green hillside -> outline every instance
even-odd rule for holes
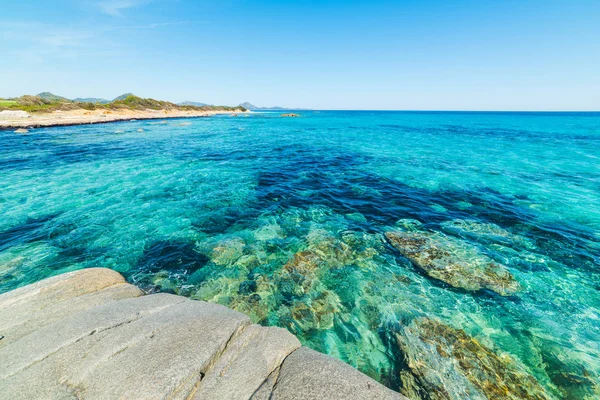
[[[246,109],[240,106],[236,107],[201,105],[203,106],[191,105],[180,105],[166,101],[157,100],[150,98],[142,98],[129,93],[120,96],[109,102],[103,103],[94,98],[89,99],[94,101],[84,101],[88,99],[76,99],[75,102],[64,97],[58,96],[48,92],[44,92],[35,96],[25,95],[18,98],[4,100],[0,98],[0,111],[5,110],[22,110],[28,112],[50,112],[60,110],[65,110],[84,109],[88,110],[103,109],[109,109],[116,110],[120,109],[141,110],[151,109],[152,110],[179,110],[202,111],[245,111]]]

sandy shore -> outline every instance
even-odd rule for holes
[[[199,117],[206,117],[219,114],[237,114],[242,112],[212,111],[159,110],[130,110],[126,109],[116,110],[90,110],[78,109],[79,110],[60,111],[56,111],[48,113],[33,113],[26,116],[2,116],[0,112],[0,129],[24,129],[44,127],[105,123],[135,119],[137,120],[152,119],[184,118]]]

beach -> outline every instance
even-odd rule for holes
[[[167,119],[174,118],[186,118],[207,117],[219,114],[237,114],[241,111],[193,110],[179,110],[175,109],[171,110],[142,110],[120,109],[113,110],[101,109],[91,110],[77,109],[75,110],[55,111],[46,113],[0,112],[0,129],[24,129],[45,127],[93,124],[133,120]]]

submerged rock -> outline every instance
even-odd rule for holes
[[[460,329],[456,329],[437,321],[427,318],[418,318],[395,334],[398,347],[403,355],[406,368],[401,374],[402,387],[401,392],[410,398],[447,399],[471,399],[544,400],[550,398],[536,380],[514,361],[510,356],[498,355]]]
[[[277,290],[285,307],[278,312],[278,318],[281,324],[293,332],[300,333],[316,330],[323,330],[332,329],[334,325],[334,317],[345,308],[338,294],[327,287],[324,283],[324,278],[334,271],[344,268],[358,268],[367,260],[373,257],[370,247],[365,249],[357,244],[353,247],[322,229],[310,230],[306,237],[307,249],[298,252],[274,274],[277,285]],[[347,231],[343,239],[360,242],[360,238]]]
[[[23,128],[18,128],[20,129],[17,129],[13,132],[18,133],[26,133],[30,132],[28,130]]]
[[[534,342],[539,350],[543,366],[549,378],[561,394],[563,399],[570,400],[591,400],[600,398],[600,377],[598,373],[586,367],[581,361],[579,352],[568,348],[560,339],[548,341],[533,335]]]
[[[455,220],[446,221],[441,224],[442,229],[447,232],[469,238],[481,242],[488,242],[517,245],[529,248],[533,248],[533,244],[525,237],[515,234],[493,223],[481,222],[472,220],[454,219]]]
[[[265,241],[285,238],[285,234],[279,225],[275,224],[269,224],[262,227],[255,231],[254,230],[254,235],[257,240],[261,241]]]
[[[423,231],[392,231],[385,234],[390,243],[417,267],[433,278],[438,279],[454,287],[475,291],[486,288],[492,290],[501,295],[505,296],[514,294],[521,288],[513,276],[504,266],[497,263],[478,251],[477,248],[463,241],[442,234]]]
[[[341,310],[339,297],[334,293],[325,289],[314,298],[312,298],[308,301],[295,301],[292,305],[289,310],[293,323],[287,327],[293,332],[298,332],[307,331],[312,329],[323,330],[332,328],[334,323],[334,315]]]
[[[316,252],[309,250],[305,251],[299,252],[294,255],[294,257],[289,262],[284,265],[283,269],[288,272],[296,272],[305,275],[314,273],[322,261],[320,257]]]
[[[236,261],[242,257],[244,248],[246,245],[245,241],[240,238],[236,237],[219,241],[212,249],[210,257],[212,262],[221,266],[233,265]]]

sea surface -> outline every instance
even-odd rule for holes
[[[36,129],[25,135],[0,130],[0,293],[64,272],[91,267],[109,267],[149,292],[167,292],[221,304],[248,314],[255,323],[283,327],[296,334],[305,345],[349,363],[380,382],[413,398],[495,398],[485,381],[506,392],[527,390],[511,398],[600,399],[600,113],[493,113],[301,111],[301,118],[284,118],[275,113],[159,121],[137,121],[95,125]]]

